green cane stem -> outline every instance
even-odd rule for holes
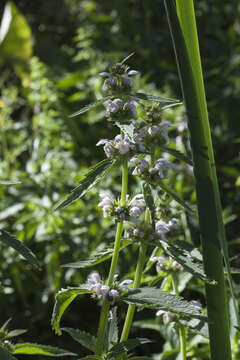
[[[96,352],[97,356],[102,354],[103,346],[108,315],[110,304],[108,300],[104,300],[102,307],[100,316],[98,332],[97,337]],[[110,288],[112,286],[115,272],[117,264],[119,254],[119,250],[121,241],[121,237],[123,229],[123,221],[121,220],[117,225],[116,235],[115,240],[113,253],[111,265],[108,278],[107,284]],[[121,205],[124,206],[126,202],[127,191],[128,179],[128,163],[127,159],[124,159],[122,165],[122,186],[121,201]]]

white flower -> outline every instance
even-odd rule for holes
[[[162,178],[166,178],[168,175],[168,169],[173,166],[172,163],[171,163],[165,159],[158,159],[155,164],[154,169],[157,169],[159,177]]]
[[[119,290],[128,289],[128,286],[133,283],[133,280],[127,279],[125,280],[120,283],[118,288]]]
[[[173,321],[175,317],[175,314],[174,313],[161,310],[159,310],[156,314],[156,316],[162,316],[163,320],[163,323],[166,325]]]
[[[169,230],[170,232],[170,226],[168,224],[161,220],[159,220],[155,225],[156,232],[159,234],[168,232]]]

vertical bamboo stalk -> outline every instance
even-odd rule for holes
[[[204,88],[196,27],[193,4],[192,0],[165,0],[165,4],[176,57],[179,75],[184,99],[188,118],[188,122],[194,165],[194,172],[196,183],[197,201],[204,263],[205,271],[208,277],[216,280],[217,284],[214,286],[206,284],[206,292],[208,316],[209,320],[209,332],[211,356],[211,360],[231,360],[231,352],[228,313],[224,275],[223,260],[221,252],[221,245],[224,239],[221,212],[221,207],[212,146]],[[186,33],[191,34],[191,41],[186,41]]]

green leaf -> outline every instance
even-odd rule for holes
[[[174,244],[161,241],[162,246],[167,253],[169,255],[173,258],[179,263],[189,272],[204,281],[211,284],[215,284],[214,280],[207,277],[204,271],[202,259],[202,256],[199,251],[190,244],[186,242],[182,241],[178,241],[174,242]]]
[[[116,306],[111,309],[111,318],[109,322],[108,323],[107,333],[108,341],[108,349],[109,351],[112,347],[112,344],[118,342],[118,325],[117,312],[117,308]]]
[[[97,355],[86,355],[88,356],[78,359],[79,360],[102,360],[102,357]]]
[[[134,128],[135,128],[133,124],[124,124],[117,122],[116,123],[116,124],[121,130],[124,134],[128,136],[130,140],[134,142]]]
[[[113,346],[109,355],[115,357],[122,354],[132,350],[139,345],[151,342],[151,340],[143,338],[137,338],[133,339],[130,339],[126,341],[122,342],[119,343]]]
[[[159,180],[159,186],[168,194],[177,202],[182,206],[188,211],[192,213],[196,212],[182,199],[178,196],[178,194],[162,181]]]
[[[0,359],[3,360],[17,360],[16,358],[11,355],[11,353],[10,353],[5,349],[0,346]]]
[[[148,94],[142,93],[133,93],[135,94],[130,94],[131,96],[142,99],[143,100],[149,100],[162,103],[174,103],[178,102],[177,100],[173,99],[165,98]]]
[[[179,150],[172,148],[162,146],[159,148],[166,152],[172,155],[179,160],[182,161],[191,166],[193,166],[193,163],[191,159],[187,156],[179,151]]]
[[[113,253],[113,247],[108,247],[108,248],[97,251],[96,250],[93,254],[92,253],[88,259],[72,263],[70,263],[62,265],[62,267],[77,268],[85,268],[94,266],[107,260],[111,258]],[[120,251],[125,248],[133,242],[125,240],[124,240],[119,250]]]
[[[61,335],[61,330],[59,326],[60,321],[63,314],[66,309],[77,296],[82,294],[91,293],[91,291],[88,286],[87,284],[81,286],[73,288],[62,289],[62,290],[58,292],[55,298],[55,303],[52,316],[51,322],[53,330],[55,330],[56,334]]]
[[[85,106],[76,112],[74,113],[69,116],[71,118],[77,116],[86,112],[92,109],[98,105],[102,104],[105,101],[111,98],[111,96],[108,96],[104,97],[96,101]]]
[[[61,209],[71,204],[80,198],[91,188],[95,185],[107,175],[112,168],[116,163],[117,162],[111,159],[106,159],[93,166],[83,178],[78,186],[72,190],[71,194],[67,196],[67,198],[60,200],[56,205],[54,209],[57,210]]]
[[[78,329],[68,328],[62,328],[60,329],[66,332],[76,341],[86,348],[93,352],[95,352],[96,345],[96,341],[97,341],[96,337],[84,331]]]
[[[0,180],[0,185],[9,185],[20,184],[21,182],[22,181],[14,180]]]
[[[145,288],[138,289],[134,292],[129,293],[125,295],[122,299],[126,302],[132,304],[136,304],[137,306],[153,308],[161,309],[163,310],[188,316],[192,318],[203,319],[201,320],[207,321],[206,317],[202,315],[192,303],[185,300],[182,297],[171,294],[165,291],[162,291],[156,288],[145,287]]]
[[[199,319],[193,319],[187,320],[181,319],[179,320],[182,325],[189,328],[192,332],[199,334],[207,338],[209,337],[208,328],[208,327],[207,323]]]
[[[30,249],[23,244],[23,243],[16,239],[16,237],[3,230],[0,230],[0,241],[4,242],[7,245],[13,248],[20,254],[33,266],[38,269],[40,269],[40,266],[38,261],[36,257]]]
[[[27,330],[23,329],[16,329],[14,330],[13,330],[9,332],[8,333],[6,337],[6,339],[7,339],[19,336],[27,332]]]
[[[128,358],[130,360],[152,360],[152,358],[151,357],[143,356],[136,356]]]
[[[155,227],[155,204],[152,192],[151,187],[148,183],[144,183],[143,186],[143,191],[144,199],[149,210],[151,215],[152,225],[154,229]]]
[[[67,350],[61,349],[61,348],[44,345],[41,345],[33,343],[21,343],[14,345],[14,346],[13,354],[17,354],[38,355],[42,355],[54,357],[67,356],[75,356],[78,355]]]

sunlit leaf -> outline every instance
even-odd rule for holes
[[[121,342],[115,345],[111,348],[110,356],[116,357],[117,356],[125,353],[132,350],[139,345],[151,342],[151,340],[142,338],[136,338],[134,339],[130,339],[126,341]]]
[[[86,332],[79,329],[67,328],[61,328],[61,330],[66,332],[76,341],[86,348],[93,352],[95,352],[96,345],[96,341],[97,341],[96,337]]]
[[[161,103],[176,103],[177,101],[178,100],[167,98],[161,97],[148,94],[142,93],[133,93],[135,94],[130,94],[131,96],[144,100],[149,100]]]
[[[69,356],[76,356],[77,354],[71,352],[60,348],[51,346],[35,344],[36,343],[18,343],[20,344],[15,344],[14,347],[13,354],[17,354],[36,355],[42,355],[54,357]]]

